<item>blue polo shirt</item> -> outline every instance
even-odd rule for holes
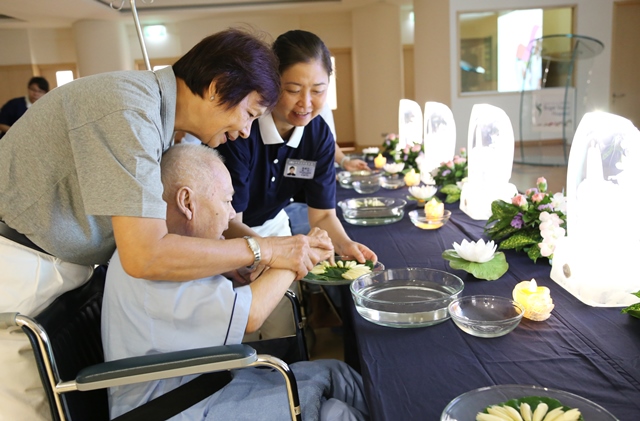
[[[243,212],[243,222],[249,226],[258,226],[273,218],[290,203],[290,198],[303,191],[310,207],[320,209],[334,209],[336,188],[334,163],[335,141],[328,125],[320,116],[316,117],[305,127],[296,127],[289,141],[284,142],[277,132],[271,114],[266,114],[253,123],[249,138],[219,145],[217,149],[224,157],[225,163],[231,174],[234,189],[233,206],[236,212]],[[312,178],[301,178],[308,175],[315,162],[315,166]],[[288,176],[292,165],[297,176]]]
[[[19,97],[9,100],[0,110],[0,124],[4,124],[8,126],[12,126],[27,110],[27,101],[25,97]]]

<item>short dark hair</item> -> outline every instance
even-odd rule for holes
[[[307,63],[313,60],[318,60],[326,70],[328,75],[332,75],[332,69],[331,56],[329,50],[320,38],[316,35],[310,32],[301,30],[291,30],[279,36],[272,45],[272,47],[279,61],[279,70],[280,75],[290,67],[298,63]]]
[[[29,81],[27,87],[29,87],[34,84],[36,84],[39,88],[40,89],[46,92],[50,91],[49,90],[49,84],[47,80],[43,77],[35,76],[37,77],[32,77]]]
[[[271,109],[277,102],[280,92],[280,79],[277,70],[277,59],[266,43],[244,30],[231,28],[206,37],[182,57],[172,66],[176,77],[183,79],[186,84],[193,93],[203,98],[207,95],[207,91],[212,81],[216,82],[217,95],[221,104],[228,108],[232,108],[239,104],[246,96],[255,91],[261,96],[260,104]]]

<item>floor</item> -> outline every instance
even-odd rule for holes
[[[551,162],[555,164],[560,163],[564,160],[564,153],[561,146],[536,146],[525,149],[524,154],[525,159],[534,164],[528,164],[514,163],[522,161],[522,152],[516,148],[512,172],[511,183],[515,184],[519,191],[523,192],[529,188],[535,187],[538,177],[546,177],[548,185],[548,190],[551,194],[565,190],[566,184],[566,166],[544,166],[539,163]],[[329,358],[343,360],[343,342],[338,320],[321,293],[311,294],[311,306],[313,310],[309,316],[308,321],[313,330],[312,338],[308,338],[311,360]]]

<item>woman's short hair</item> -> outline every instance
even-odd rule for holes
[[[29,81],[27,87],[29,87],[34,84],[36,84],[40,90],[47,92],[49,92],[50,87],[48,81],[43,77],[35,76],[37,77],[32,77]]]
[[[318,60],[324,67],[328,75],[332,75],[332,69],[331,56],[329,50],[320,38],[316,35],[310,32],[301,30],[291,30],[279,36],[271,46],[279,61],[279,72],[281,74],[293,65],[300,63],[308,63],[313,60]]]
[[[193,93],[203,98],[207,96],[208,89],[212,81],[216,81],[216,94],[220,103],[228,108],[232,108],[237,105],[251,92],[256,91],[261,97],[260,105],[270,108],[276,104],[280,93],[280,79],[277,70],[277,59],[266,43],[244,30],[236,28],[231,28],[206,37],[182,57],[172,66],[175,76],[182,79]]]

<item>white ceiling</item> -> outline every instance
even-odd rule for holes
[[[165,23],[208,18],[227,13],[258,12],[267,14],[278,13],[324,13],[345,11],[378,1],[379,0],[137,0],[135,3],[141,23]],[[0,19],[0,29],[13,28],[43,28],[70,27],[75,21],[88,19],[103,20],[123,20],[132,21],[131,0],[113,0],[114,8],[110,7],[111,0],[0,0],[0,14],[10,18]],[[412,0],[390,0],[393,4],[410,5]],[[122,5],[122,11],[115,10]]]

